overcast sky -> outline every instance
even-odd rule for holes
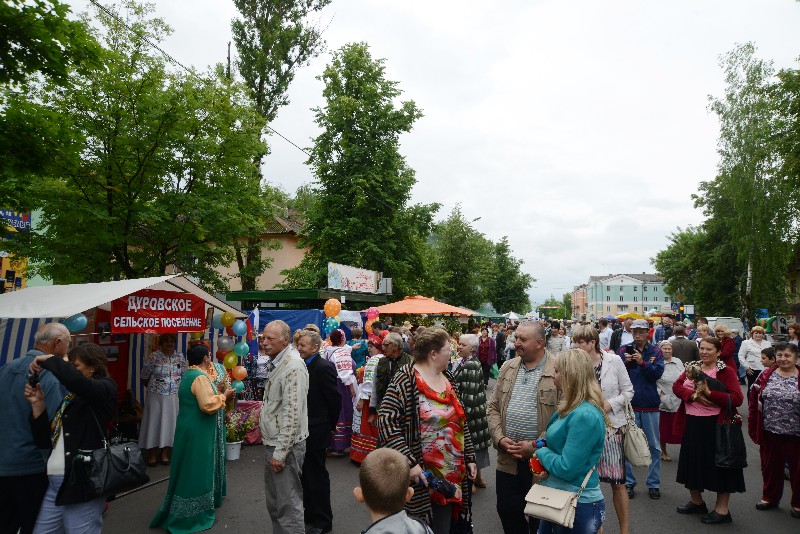
[[[473,226],[493,241],[507,235],[515,255],[525,261],[524,269],[538,280],[531,291],[533,302],[541,302],[552,293],[559,297],[594,274],[654,272],[649,259],[666,246],[668,234],[678,226],[700,223],[702,216],[689,199],[699,181],[714,179],[716,165],[717,119],[707,111],[707,95],[721,95],[724,87],[718,57],[741,42],[754,41],[760,58],[774,60],[776,67],[798,67],[800,52],[800,3],[795,0],[548,1],[334,0],[319,18],[330,51],[357,40],[369,43],[374,57],[385,58],[388,78],[399,82],[404,98],[414,100],[425,115],[402,140],[402,152],[417,175],[414,202],[441,202],[441,219],[459,202],[466,218],[481,217]],[[181,62],[203,69],[225,59],[231,19],[237,15],[232,0],[157,0],[156,13],[175,29],[162,47]],[[291,103],[281,111],[273,127],[300,146],[308,147],[317,131],[310,108],[322,105],[322,83],[315,79],[331,59],[327,52],[299,72],[289,91]],[[290,193],[313,178],[301,151],[274,135],[264,171],[269,180]],[[76,12],[84,9],[88,1],[71,0]]]

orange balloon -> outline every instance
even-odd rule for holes
[[[247,375],[246,367],[240,365],[233,368],[231,372],[232,375],[235,380],[244,380]]]
[[[323,310],[327,318],[328,317],[333,317],[337,316],[340,312],[342,308],[340,300],[333,298],[327,300],[324,306]]]

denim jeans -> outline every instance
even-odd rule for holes
[[[38,534],[68,534],[72,533],[91,534],[101,534],[103,521],[102,515],[106,502],[105,497],[101,497],[85,502],[67,505],[56,505],[55,500],[58,492],[64,480],[64,476],[56,475],[48,475],[49,483],[39,513],[34,531]]]
[[[603,524],[605,517],[605,503],[603,499],[599,501],[590,503],[578,503],[576,510],[573,526],[571,529],[557,524],[542,520],[537,534],[596,534]]]
[[[651,458],[651,463],[649,467],[646,482],[647,488],[660,488],[660,476],[661,456],[659,422],[659,412],[644,412],[634,411],[636,425],[644,431],[648,442]],[[634,487],[637,482],[637,478],[633,475],[631,463],[626,462],[626,485]]]

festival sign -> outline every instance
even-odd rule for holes
[[[377,293],[380,277],[379,272],[336,263],[328,262],[328,288],[336,290],[370,293]]]
[[[203,299],[190,293],[144,289],[112,301],[111,310],[111,332],[115,334],[134,333],[172,333],[192,331],[201,331],[205,329],[205,303]]]
[[[4,220],[6,225],[19,231],[30,231],[31,227],[31,214],[28,212],[21,212],[10,210],[0,209],[0,219]]]

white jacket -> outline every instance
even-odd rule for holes
[[[607,414],[614,430],[626,424],[625,410],[626,398],[628,402],[633,398],[634,390],[629,375],[621,358],[613,353],[604,351],[602,354],[602,364],[600,384],[605,400],[612,406],[612,412]]]
[[[738,354],[739,358],[740,364],[756,371],[760,371],[764,369],[764,366],[761,360],[761,351],[766,348],[771,346],[770,342],[762,339],[761,344],[757,344],[752,338],[743,341]]]

